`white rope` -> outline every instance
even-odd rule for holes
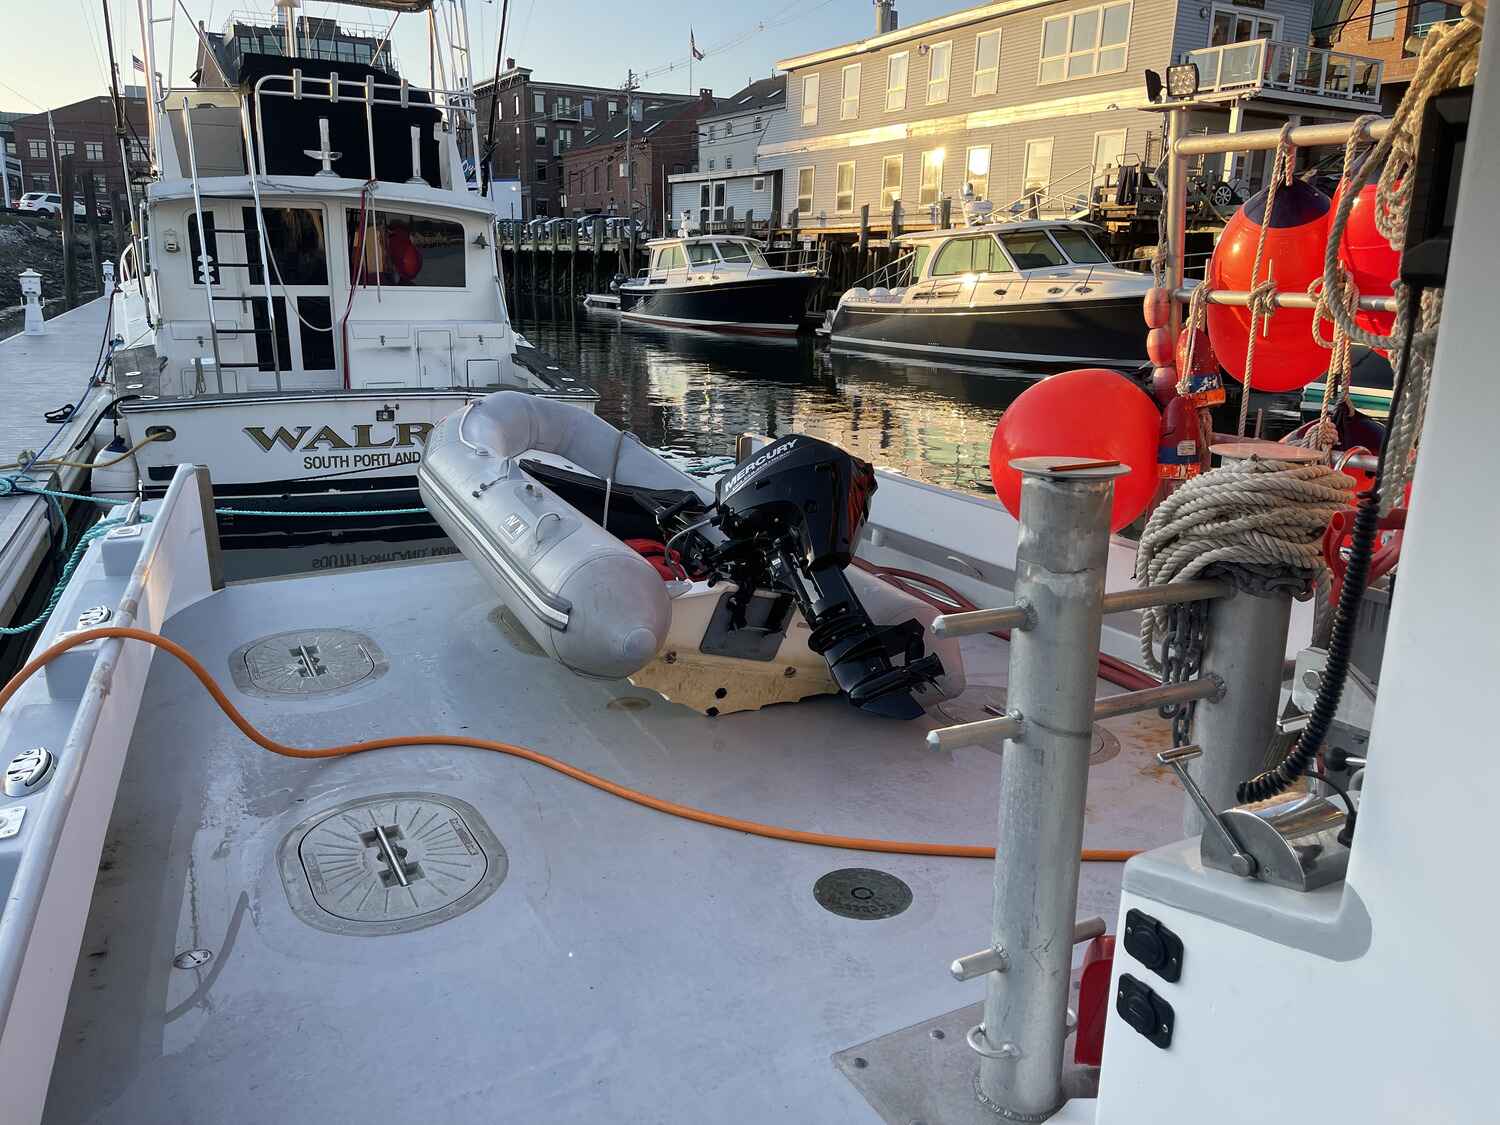
[[[1324,464],[1293,464],[1253,459],[1231,462],[1186,482],[1158,506],[1149,519],[1137,550],[1136,577],[1142,586],[1192,580],[1213,563],[1271,566],[1285,570],[1317,572],[1323,566],[1322,537],[1333,515],[1349,508],[1355,481]],[[1155,672],[1161,669],[1153,643],[1167,629],[1167,610],[1158,607],[1142,614],[1141,649],[1144,662]]]

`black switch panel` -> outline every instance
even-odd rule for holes
[[[1147,985],[1130,975],[1122,973],[1119,979],[1116,1008],[1119,1015],[1132,1027],[1157,1046],[1164,1049],[1170,1047],[1175,1023],[1175,1013],[1170,1003],[1156,993]]]
[[[1126,916],[1123,942],[1125,950],[1145,967],[1157,973],[1166,981],[1176,983],[1180,978],[1184,951],[1181,939],[1155,918],[1137,909],[1130,909]]]

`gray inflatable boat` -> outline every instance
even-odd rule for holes
[[[847,529],[842,556],[789,584],[770,537],[719,505],[732,492],[742,496],[743,471],[734,473],[724,497],[595,415],[567,404],[503,390],[448,415],[429,434],[417,476],[427,509],[495,590],[512,616],[545,653],[580,675],[631,680],[712,715],[842,690],[859,705],[882,714],[908,714],[963,691],[963,674],[957,643],[931,634],[932,607],[854,568],[845,569],[858,524]],[[811,438],[795,438],[799,458],[812,443],[848,460],[848,455]],[[836,600],[834,586],[845,593],[836,613],[810,621]],[[801,526],[781,530],[808,543],[817,537]],[[862,702],[861,690],[881,696],[879,706]],[[774,509],[801,517],[801,502]],[[737,542],[724,526],[747,536]],[[797,459],[772,457],[771,466]]]

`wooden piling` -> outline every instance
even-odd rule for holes
[[[744,234],[747,238],[752,236],[753,218],[753,209],[747,209],[744,220]]]
[[[91,267],[94,291],[103,294],[103,284],[102,257],[96,187],[91,174],[85,174],[82,181],[87,230],[91,257]]]
[[[600,216],[591,225],[593,250],[591,266],[592,292],[599,292],[601,285],[600,275],[604,254],[605,233],[606,221]]]
[[[67,310],[78,305],[78,291],[75,254],[75,237],[73,209],[73,155],[59,157],[59,165],[61,206],[59,216],[63,254],[64,305]]]
[[[578,223],[576,219],[571,223],[570,254],[568,272],[569,298],[570,317],[576,307],[577,298],[576,293],[576,267],[579,251],[579,242]]]
[[[870,205],[866,203],[861,206],[858,242],[858,255],[855,270],[856,280],[863,277],[870,272],[867,265],[869,249],[869,227]]]
[[[952,225],[952,201],[950,197],[945,197],[940,201],[939,216],[939,222],[942,229],[950,229]]]
[[[129,231],[129,217],[126,212],[125,196],[118,192],[111,192],[109,202],[114,242],[114,256],[117,264],[130,242]]]
[[[554,296],[558,293],[557,270],[557,263],[559,246],[558,227],[554,224],[549,224],[550,238],[550,249],[551,253],[549,267],[549,296]]]
[[[890,237],[895,238],[901,233],[902,207],[900,199],[893,201],[891,212],[890,225]]]

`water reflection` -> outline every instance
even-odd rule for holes
[[[671,330],[623,321],[614,313],[583,311],[571,319],[564,308],[554,320],[546,303],[534,308],[528,298],[517,311],[518,329],[592,382],[601,393],[598,414],[613,424],[631,430],[650,445],[687,455],[733,455],[735,436],[747,431],[775,436],[799,431],[833,442],[878,465],[939,486],[988,492],[988,446],[1001,410],[1034,380],[1032,375],[990,370],[981,373],[927,363],[898,361],[819,348],[810,336],[779,340]]]

